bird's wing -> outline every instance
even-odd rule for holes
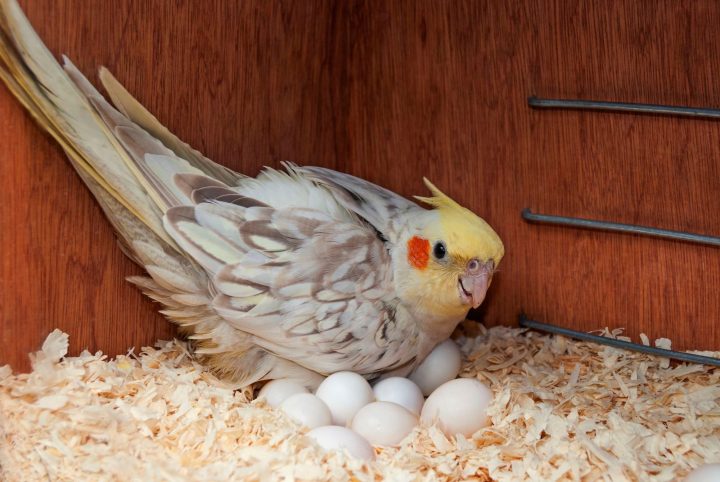
[[[215,352],[204,355],[206,363],[221,375],[242,386],[267,377],[295,376],[310,383],[314,373],[272,355],[251,342],[251,336],[235,329],[211,308],[213,294],[207,289],[211,284],[204,269],[178,247],[163,227],[163,213],[171,206],[198,202],[205,195],[218,198],[217,190],[227,186],[221,181],[190,198],[186,185],[175,182],[175,174],[184,173],[187,179],[193,176],[218,176],[227,182],[235,182],[243,176],[230,174],[181,142],[143,109],[105,74],[104,78],[120,107],[130,118],[113,108],[66,58],[62,67],[42,42],[15,0],[0,0],[0,78],[34,118],[64,149],[72,165],[96,198],[119,235],[124,252],[147,270],[150,277],[131,278],[146,294],[164,305],[163,313],[174,322],[200,347]],[[233,201],[243,197],[230,192]]]
[[[396,221],[406,214],[413,211],[422,210],[417,204],[391,191],[365,180],[329,169],[320,167],[301,167],[289,164],[287,168],[329,189],[340,204],[348,210],[363,218],[388,240],[393,243],[397,243],[397,236],[401,227]]]
[[[399,366],[409,361],[412,351],[403,347],[414,342],[415,330],[406,313],[395,297],[390,256],[376,233],[365,225],[343,221],[321,211],[304,208],[275,208],[264,205],[246,206],[236,203],[207,200],[196,205],[171,208],[165,216],[165,227],[181,248],[192,256],[210,274],[215,295],[211,305],[221,316],[241,332],[251,334],[255,343],[273,354],[320,373],[326,373],[349,368],[364,374]],[[203,190],[203,179],[195,178],[187,182],[197,190]]]

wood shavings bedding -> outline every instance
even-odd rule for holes
[[[417,428],[398,448],[377,448],[377,461],[363,463],[343,453],[324,453],[304,435],[305,431],[278,412],[250,399],[251,391],[231,391],[191,359],[183,341],[161,342],[154,348],[109,360],[100,353],[66,357],[68,336],[56,330],[49,335],[40,351],[32,355],[33,372],[14,375],[8,367],[0,367],[0,468],[3,481],[56,480],[385,480],[402,481],[427,480],[679,480],[691,469],[703,463],[720,462],[720,370],[696,365],[670,365],[667,360],[505,327],[478,328],[458,340],[466,357],[462,377],[476,377],[493,388],[495,398],[490,408],[491,425],[469,438],[450,440],[434,427]]]

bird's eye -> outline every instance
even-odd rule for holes
[[[433,251],[435,258],[440,259],[444,259],[447,253],[446,247],[444,243],[440,241],[439,241],[434,244]]]

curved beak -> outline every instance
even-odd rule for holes
[[[470,305],[474,308],[479,307],[485,298],[487,290],[491,282],[494,269],[494,264],[492,260],[485,263],[481,263],[476,260],[471,260],[468,264],[465,273],[459,277],[458,286],[462,302]]]

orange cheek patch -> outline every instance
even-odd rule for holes
[[[430,248],[430,244],[428,240],[414,235],[408,242],[408,261],[410,265],[418,269],[424,269],[428,266]]]

